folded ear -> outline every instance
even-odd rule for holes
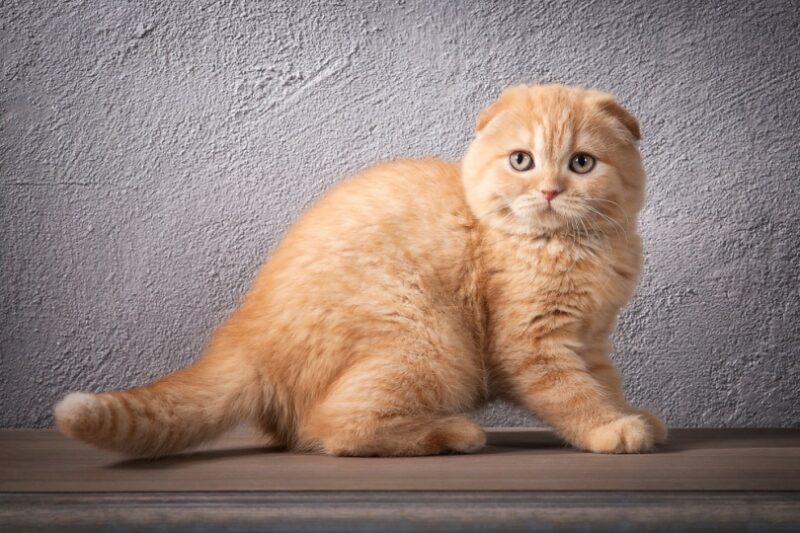
[[[595,104],[601,111],[610,115],[624,126],[636,141],[641,140],[641,135],[639,123],[635,117],[631,113],[618,103],[616,99],[611,95],[606,93],[596,92]]]
[[[508,87],[504,90],[495,102],[478,114],[476,122],[475,131],[479,133],[495,118],[505,109],[507,108],[512,101],[522,97],[528,93],[529,87],[525,85],[517,85]]]

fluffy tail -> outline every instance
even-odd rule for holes
[[[232,426],[253,415],[260,405],[261,390],[256,373],[248,364],[234,358],[223,358],[206,356],[194,365],[139,388],[101,394],[71,393],[55,406],[54,413],[58,429],[67,436],[84,441],[98,447],[131,455],[151,457],[170,454],[199,444],[220,434]]]

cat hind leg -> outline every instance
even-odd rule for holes
[[[475,452],[485,445],[486,435],[479,425],[459,413],[458,406],[467,404],[471,395],[470,387],[449,376],[446,369],[439,372],[429,367],[415,368],[408,360],[397,366],[378,360],[350,371],[339,380],[330,393],[313,411],[301,430],[301,440],[307,443],[307,447],[333,455],[352,456],[412,456]]]
[[[486,437],[482,429],[474,422],[463,416],[418,416],[398,416],[388,420],[379,421],[374,419],[368,422],[365,428],[342,428],[322,434],[319,439],[323,453],[340,456],[411,456],[434,455],[446,453],[470,453],[478,451],[485,445]]]

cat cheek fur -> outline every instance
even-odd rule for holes
[[[243,303],[215,332],[204,355],[193,365],[144,386],[125,391],[67,396],[54,410],[60,431],[99,447],[142,456],[167,455],[199,444],[244,421],[256,425],[276,443],[295,449],[339,455],[418,455],[476,451],[485,444],[484,431],[464,414],[489,397],[501,396],[529,409],[577,448],[604,453],[643,453],[667,436],[662,422],[655,415],[629,405],[623,397],[621,381],[609,357],[609,340],[619,311],[633,291],[642,259],[636,226],[643,193],[644,174],[636,145],[639,124],[605,94],[578,88],[551,85],[511,87],[477,119],[477,135],[461,165],[434,160],[394,162],[378,165],[340,183],[314,205],[290,230],[259,273]],[[609,223],[583,226],[581,235],[551,229],[540,235],[531,224],[509,217],[507,202],[527,186],[502,165],[502,157],[535,137],[527,128],[538,123],[545,153],[567,150],[569,135],[583,121],[609,152],[608,175],[585,183],[585,193],[621,197],[613,204],[603,204]]]

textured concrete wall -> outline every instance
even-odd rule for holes
[[[798,174],[800,131],[798,8],[794,1],[646,2],[329,2],[324,8],[309,0],[278,2],[6,2],[0,4],[2,80],[0,88],[0,263],[2,270],[0,349],[0,426],[48,426],[51,404],[68,389],[99,390],[137,385],[193,361],[216,324],[237,305],[262,260],[296,216],[333,182],[379,159],[436,155],[458,159],[470,139],[475,113],[510,82],[563,81],[612,90],[642,120],[649,199],[641,222],[647,252],[645,273],[637,295],[622,318],[615,353],[633,400],[661,411],[672,426],[800,426]],[[520,412],[494,404],[480,413],[486,424],[525,423]]]

